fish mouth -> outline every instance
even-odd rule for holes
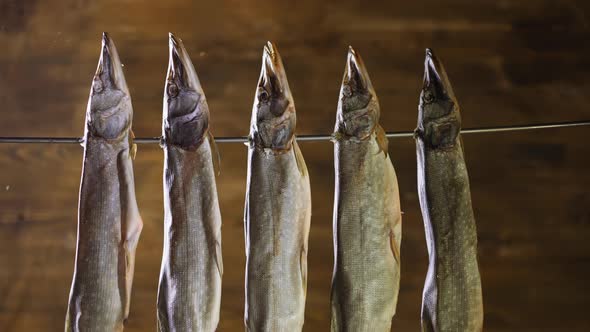
[[[342,84],[350,87],[352,94],[357,93],[368,91],[372,91],[372,84],[370,79],[365,65],[359,53],[351,46],[349,46],[347,57],[347,63]]]
[[[285,69],[280,55],[275,45],[268,41],[263,48],[261,70],[256,92],[253,109],[251,127],[251,137],[253,137],[256,146],[276,150],[283,150],[288,149],[294,133],[296,120],[296,114],[294,105],[286,75]]]
[[[187,51],[181,39],[177,37],[172,33],[169,33],[169,65],[167,79],[169,81],[174,81],[181,86],[188,89],[193,90],[203,95],[203,90],[193,64]]]
[[[460,129],[461,122],[458,104],[446,72],[442,63],[439,58],[435,55],[432,49],[426,49],[424,68],[424,83],[420,99],[418,121],[416,132],[418,136],[428,140],[432,146],[441,147],[447,144],[452,144]]]
[[[373,130],[379,119],[379,107],[377,97],[373,87],[366,67],[359,53],[350,46],[348,51],[345,69],[340,91],[340,99],[338,105],[338,113],[336,122],[335,131],[339,132],[350,137],[354,136],[360,139],[366,138]]]
[[[166,142],[188,150],[199,146],[209,127],[209,111],[204,92],[190,57],[181,39],[169,32],[169,55],[168,72],[165,85],[163,115],[163,135]]]
[[[129,94],[128,87],[123,73],[121,61],[116,47],[112,39],[107,32],[103,32],[102,37],[101,55],[100,57],[95,75],[101,82],[103,88],[115,88],[124,92],[124,93]]]
[[[425,56],[423,86],[420,101],[419,121],[431,121],[435,119],[440,119],[449,116],[453,113],[453,108],[458,105],[450,82],[447,74],[441,61],[434,53],[432,49],[428,48]]]
[[[366,111],[370,104],[372,99],[376,99],[376,94],[373,88],[368,72],[360,55],[350,45],[348,52],[344,75],[341,85],[339,105],[340,109],[347,119],[346,114],[351,113],[350,117],[354,117],[360,112]]]
[[[274,58],[276,54],[277,56],[278,54],[279,53],[275,51],[276,49],[276,48],[272,42],[268,41],[267,42],[265,46],[264,44],[263,50],[264,48],[265,55],[267,55],[270,57]]]
[[[204,93],[195,69],[181,39],[177,37],[172,33],[169,33],[169,57],[168,72],[165,87],[165,107],[164,112],[167,119],[181,124],[194,122],[203,117],[203,113],[207,113],[208,109]]]
[[[102,42],[100,56],[93,81],[87,108],[87,125],[90,135],[107,139],[116,139],[121,137],[130,128],[133,112],[129,92],[123,72],[121,63],[116,46],[108,34],[105,31],[102,35]]]
[[[292,98],[288,82],[286,73],[282,59],[275,45],[269,41],[268,41],[263,48],[262,65],[261,73],[259,81],[259,87],[266,87],[273,95],[277,96],[282,95],[288,100],[292,100]]]
[[[423,92],[432,89],[436,92],[438,96],[445,96],[454,101],[455,96],[446,71],[442,63],[431,48],[427,48],[426,51],[424,67]]]

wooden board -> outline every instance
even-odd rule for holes
[[[180,0],[155,2],[66,0],[46,1],[0,0],[0,136],[81,136],[86,102],[99,51],[101,30],[110,31],[122,58],[135,109],[134,130],[137,136],[158,136],[160,131],[163,86],[167,63],[167,31],[173,31],[185,41],[210,103],[212,132],[218,136],[246,135],[264,41],[275,41],[283,57],[298,110],[298,133],[330,133],[333,127],[338,92],[348,44],[353,45],[364,58],[382,105],[382,123],[387,131],[414,129],[425,47],[433,47],[444,62],[462,106],[464,127],[590,119],[590,57],[590,6],[583,0],[476,1],[472,0],[435,1],[244,1],[189,2]],[[579,128],[513,133],[465,135],[464,140],[479,234],[486,331],[588,331],[590,320],[585,310],[590,304],[590,215],[589,128]],[[79,146],[17,145],[0,145],[0,331],[51,331],[62,330],[74,261],[77,207],[82,150]],[[138,201],[145,225],[138,249],[131,313],[126,331],[150,331],[156,328],[155,304],[162,245],[162,151],[157,145],[140,146],[135,164]],[[329,293],[332,265],[333,145],[328,142],[301,143],[312,181],[313,210],[309,254],[309,276],[305,331],[327,331],[329,327]],[[225,266],[220,331],[243,330],[244,270],[243,204],[245,188],[246,148],[240,144],[220,145],[222,171],[218,184],[223,221],[223,251]],[[395,139],[390,142],[390,152],[399,177],[404,221],[401,293],[393,331],[418,331],[422,287],[427,264],[426,249],[416,190],[415,150],[413,139]]]

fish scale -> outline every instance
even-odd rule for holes
[[[164,200],[164,245],[157,302],[158,332],[185,331],[215,331],[219,321],[223,267],[221,251],[221,217],[217,193],[216,180],[218,154],[213,137],[209,130],[209,111],[205,96],[192,63],[181,40],[170,33],[169,39],[170,57],[164,98],[163,117],[163,133],[164,167],[163,178]]]
[[[334,136],[335,191],[333,224],[334,244],[334,268],[331,293],[331,331],[390,331],[392,320],[396,310],[399,289],[400,271],[401,214],[397,178],[387,150],[387,139],[378,122],[380,110],[376,95],[360,55],[350,48],[341,90]]]
[[[304,322],[307,280],[307,251],[311,212],[311,199],[309,179],[306,166],[294,136],[295,122],[295,109],[281,59],[275,47],[270,42],[264,47],[262,67],[253,109],[248,155],[248,169],[244,221],[246,248],[246,276],[245,323],[247,331],[276,331],[281,332],[302,331]]]
[[[481,331],[483,327],[483,305],[481,283],[477,259],[477,235],[469,185],[469,179],[465,162],[460,134],[460,117],[459,106],[443,66],[430,49],[426,52],[424,84],[420,99],[418,126],[416,130],[416,142],[418,173],[418,192],[424,222],[429,258],[429,264],[423,293],[422,314],[422,331]]]
[[[293,151],[276,155],[255,148],[250,154],[250,185],[248,189],[250,200],[248,206],[248,214],[247,229],[249,252],[247,264],[248,324],[252,331],[288,331],[302,329],[305,298],[305,288],[303,283],[301,252],[307,250],[305,241],[308,235],[309,209],[309,183],[307,178],[300,177]]]
[[[334,232],[336,265],[332,288],[332,331],[389,331],[396,304],[399,281],[399,264],[392,250],[390,234],[394,233],[394,243],[399,243],[400,231],[399,201],[394,171],[388,158],[381,153],[374,137],[366,142],[336,142],[335,151],[336,177],[337,178]],[[382,181],[374,181],[376,177]]]
[[[215,189],[212,155],[207,138],[196,151],[189,151],[173,146],[164,146],[165,158],[164,185],[166,189],[165,194],[165,244],[166,250],[160,279],[159,312],[161,331],[189,330],[194,331],[214,331],[219,321],[219,313],[221,285],[221,270],[216,266],[219,257],[221,232],[220,227],[220,215],[217,196],[211,194],[211,188]]]
[[[77,245],[74,272],[66,316],[65,331],[122,331],[130,310],[131,287],[133,278],[136,247],[143,224],[136,204],[132,160],[134,149],[131,130],[132,106],[116,48],[106,32],[103,36],[101,55],[88,102],[84,143],[84,158],[80,189]]]

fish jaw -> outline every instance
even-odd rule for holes
[[[131,100],[128,87],[123,73],[122,66],[116,47],[113,41],[105,31],[102,36],[102,42],[101,53],[96,72],[93,79],[87,109],[87,135],[110,140],[120,139],[127,133],[130,128],[133,114]]]
[[[431,49],[427,49],[426,54],[424,67],[424,82],[420,97],[419,107],[418,124],[416,131],[416,136],[424,141],[429,147],[445,149],[455,146],[460,131],[461,121],[459,107],[451,85],[444,67],[438,57],[436,57]]]
[[[271,149],[275,151],[281,151],[290,150],[296,125],[296,118],[295,107],[287,79],[286,74],[281,57],[276,48],[270,41],[264,47],[262,59],[262,67],[254,101],[251,123],[251,130],[250,135],[255,146]]]
[[[335,132],[345,137],[354,137],[361,140],[367,139],[374,132],[379,120],[380,110],[377,97],[366,68],[360,54],[351,47],[349,47],[345,69],[340,91],[338,105]]]
[[[163,100],[163,135],[165,142],[179,146],[185,149],[196,149],[206,135],[209,123],[209,108],[201,85],[191,60],[183,44],[182,40],[169,33],[169,62]]]

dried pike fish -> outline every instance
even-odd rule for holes
[[[264,48],[261,73],[254,102],[250,135],[245,220],[246,254],[247,258],[245,322],[247,331],[301,331],[304,322],[307,276],[307,253],[311,211],[310,186],[306,166],[294,136],[296,120],[295,109],[281,58],[275,47],[269,42]]]
[[[334,236],[334,247],[335,262],[331,296],[331,331],[390,331],[392,318],[395,313],[399,289],[400,269],[401,215],[398,185],[396,175],[388,154],[388,141],[379,123],[380,110],[378,100],[360,55],[350,48],[340,94],[334,138],[335,175]]]
[[[136,203],[132,162],[134,154],[133,135],[131,130],[132,114],[132,105],[119,57],[113,41],[104,32],[101,55],[91,89],[87,110],[84,146],[85,150],[80,191],[77,248],[75,267],[65,324],[65,331],[122,331],[129,312],[131,289],[134,269],[135,251],[142,227],[142,223]]]
[[[476,226],[472,209],[468,175],[464,159],[460,131],[460,116],[459,107],[446,73],[440,61],[436,58],[431,50],[426,51],[424,84],[421,94],[416,135],[418,174],[418,190],[424,223],[429,256],[429,265],[423,293],[422,316],[422,331],[481,331],[483,323],[483,309],[481,283],[477,260],[477,241]]]
[[[219,321],[222,273],[221,238],[221,216],[219,208],[215,177],[218,156],[213,137],[209,130],[209,111],[203,90],[189,56],[184,47],[181,40],[170,34],[169,42],[170,48],[169,65],[164,98],[163,121],[164,176],[164,247],[158,296],[158,331],[215,331]]]

